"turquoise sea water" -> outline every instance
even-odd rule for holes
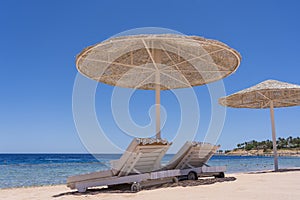
[[[118,154],[100,154],[96,155],[96,158],[89,154],[0,154],[0,188],[20,187],[27,186],[46,185],[61,184],[65,184],[68,176],[102,170],[109,169],[110,167],[109,161],[117,159],[122,155]],[[267,170],[273,169],[273,157],[249,156],[213,156],[207,164],[213,166],[227,166],[227,173],[245,172]],[[279,168],[285,168],[300,167],[300,157],[279,157]],[[165,164],[174,156],[169,154],[164,157],[162,162]]]

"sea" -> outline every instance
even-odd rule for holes
[[[120,158],[122,154],[99,154],[95,155],[87,154],[0,154],[0,188],[26,187],[31,186],[53,185],[60,184],[66,184],[67,177],[75,175],[109,169],[110,167],[110,160],[115,160]],[[215,155],[206,163],[211,166],[227,166],[227,173],[234,173],[258,171],[268,170],[272,170],[274,166],[273,163],[273,157],[255,156],[235,156]],[[300,157],[279,157],[279,168],[300,168]],[[166,164],[174,155],[170,154],[166,154],[162,160],[162,164]]]

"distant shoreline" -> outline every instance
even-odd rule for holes
[[[224,155],[231,156],[229,155],[236,156],[261,156],[272,157],[273,155],[273,150],[270,149],[266,150],[261,150],[263,149],[257,150],[249,150],[235,149],[233,150],[232,150],[223,154]],[[279,149],[277,152],[279,157],[300,157],[300,149]],[[219,155],[223,155],[221,154],[216,154]]]

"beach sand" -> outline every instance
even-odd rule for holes
[[[87,193],[80,194],[71,190],[64,185],[51,186],[35,187],[23,188],[1,189],[0,192],[0,199],[3,200],[9,199],[14,200],[45,200],[49,199],[54,200],[66,199],[70,200],[85,199],[103,199],[107,200],[124,199],[149,200],[156,199],[171,200],[178,199],[182,200],[189,199],[218,199],[222,200],[227,199],[233,200],[248,199],[260,199],[265,200],[269,199],[276,200],[289,200],[300,199],[300,171],[291,171],[287,172],[242,174],[227,174],[226,177],[236,177],[223,182],[222,181],[211,184],[182,187],[182,186],[162,188],[149,190],[144,190],[137,193],[124,192],[101,192],[101,190],[94,190]]]

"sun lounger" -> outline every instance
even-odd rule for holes
[[[220,147],[206,143],[187,142],[170,161],[166,166],[162,167],[160,163],[162,158],[165,154],[171,144],[165,140],[151,139],[143,139],[135,138],[124,153],[119,160],[111,161],[111,169],[109,170],[74,176],[68,178],[67,185],[72,189],[76,189],[80,192],[85,192],[87,188],[92,187],[99,186],[125,184],[132,184],[131,189],[134,191],[139,191],[141,187],[158,184],[165,182],[176,180],[177,178],[186,178],[190,180],[194,180],[198,179],[198,176],[207,176],[224,177],[224,171],[226,171],[226,167],[218,166],[210,167],[205,164],[217,150]]]
[[[129,175],[138,174],[149,172],[157,170],[161,168],[161,160],[164,155],[169,148],[171,144],[165,140],[161,139],[143,138],[135,138],[133,140],[119,160],[111,161],[111,169],[103,171],[95,172],[87,174],[72,176],[67,179],[67,186],[73,189],[78,188],[76,189],[83,191],[88,187],[97,186],[98,181],[103,181],[107,180],[109,182],[114,179],[125,176]]]
[[[213,145],[208,143],[192,142],[186,142],[180,150],[174,156],[169,162],[163,169],[167,170],[174,169],[181,169],[194,168],[201,167],[206,164],[206,163],[214,154],[220,146]]]

